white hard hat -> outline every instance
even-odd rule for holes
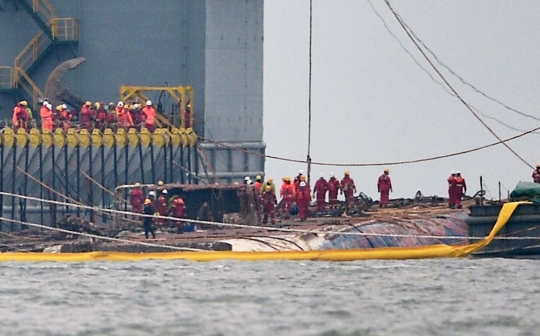
[[[451,174],[453,175],[457,173],[456,172],[455,170],[451,170]]]
[[[168,192],[165,188],[162,192],[162,194],[167,194]]]
[[[52,104],[49,103],[45,106],[47,106],[47,108],[52,109]]]
[[[118,107],[123,107],[124,105],[125,104],[121,101],[120,100],[117,104]]]
[[[248,177],[247,175],[244,179],[245,181],[249,181],[250,179],[249,175]]]
[[[147,100],[149,101],[146,101],[146,105],[148,106],[152,105],[152,104],[151,100]]]
[[[299,174],[304,174],[304,171],[303,170],[299,170]]]
[[[43,106],[47,106],[48,104],[47,100],[46,102],[45,100],[42,104]]]
[[[300,182],[299,186],[301,187],[305,187],[306,186],[306,182],[302,181],[303,182]]]
[[[67,105],[66,104],[62,104],[62,108],[65,109],[67,109]]]
[[[324,173],[321,173],[320,176],[322,178],[324,178]]]
[[[150,191],[149,194],[149,196],[154,196],[155,198],[155,192],[154,191]]]
[[[458,170],[454,173],[459,174],[460,174],[460,171]]]
[[[135,107],[133,108],[139,108],[140,106],[140,105],[136,103],[137,104],[132,105]]]

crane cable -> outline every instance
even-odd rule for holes
[[[395,17],[407,35],[430,65],[448,87],[465,106],[482,125],[512,153],[526,165],[532,169],[534,168],[498,136],[478,115],[450,84],[418,44],[404,24],[401,19],[401,18],[395,11],[388,0],[384,0],[388,7]]]

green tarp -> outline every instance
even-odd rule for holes
[[[510,194],[510,201],[529,201],[537,203],[540,203],[540,184],[532,182],[519,182],[512,192]]]

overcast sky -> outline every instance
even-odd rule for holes
[[[312,136],[311,156],[313,161],[336,163],[373,163],[420,159],[459,152],[498,141],[463,104],[429,76],[424,69],[428,70],[437,82],[442,82],[405,33],[383,0],[371,0],[375,12],[367,0],[343,0],[335,1],[313,0],[312,102]],[[539,74],[540,2],[487,0],[475,1],[394,1],[391,5],[420,39],[451,69],[484,93],[521,112],[540,118],[540,78]],[[265,0],[264,121],[264,140],[267,145],[267,154],[296,159],[305,159],[307,151],[309,42],[309,0]],[[413,197],[418,189],[425,195],[447,196],[446,180],[452,169],[460,170],[467,181],[469,195],[479,190],[479,176],[483,176],[489,198],[498,198],[498,181],[502,183],[504,197],[521,180],[530,181],[532,170],[501,144],[478,152],[428,162],[389,166],[394,188],[393,197]],[[466,102],[478,109],[479,115],[503,140],[539,126],[540,122],[532,118],[522,116],[479,94],[464,84],[441,65],[434,63]],[[359,191],[378,199],[376,180],[385,167],[331,167],[313,166],[312,179],[334,172],[340,179],[345,169],[349,169]],[[540,162],[539,134],[531,134],[507,143],[532,166]],[[306,165],[266,159],[266,173],[279,181],[282,175],[294,175]],[[387,30],[376,12],[382,17],[398,41]],[[423,70],[401,46],[400,42],[414,57]],[[482,115],[500,120],[508,126]]]

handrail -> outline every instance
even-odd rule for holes
[[[51,4],[46,0],[32,0],[32,4],[33,12],[36,13],[40,13],[44,15],[46,19],[45,22],[49,22],[53,20],[56,16],[56,14],[55,10]]]
[[[12,89],[13,87],[13,68],[8,66],[0,66],[0,89]]]
[[[22,68],[17,68],[16,67],[15,72],[20,74],[21,76],[25,78],[26,82],[21,81],[18,83],[28,94],[32,96],[33,105],[34,109],[37,105],[37,103],[38,97],[42,97],[44,96],[41,90]]]
[[[74,41],[78,40],[79,34],[78,24],[78,20],[73,18],[55,18],[53,21],[52,29],[54,33],[55,39],[62,41]]]
[[[51,42],[43,32],[44,31],[40,31],[20,53],[19,53],[15,59],[15,69],[19,68],[23,69],[27,69],[28,65],[36,61],[43,51]],[[15,86],[16,86],[20,79],[17,70],[15,70],[14,80]]]

